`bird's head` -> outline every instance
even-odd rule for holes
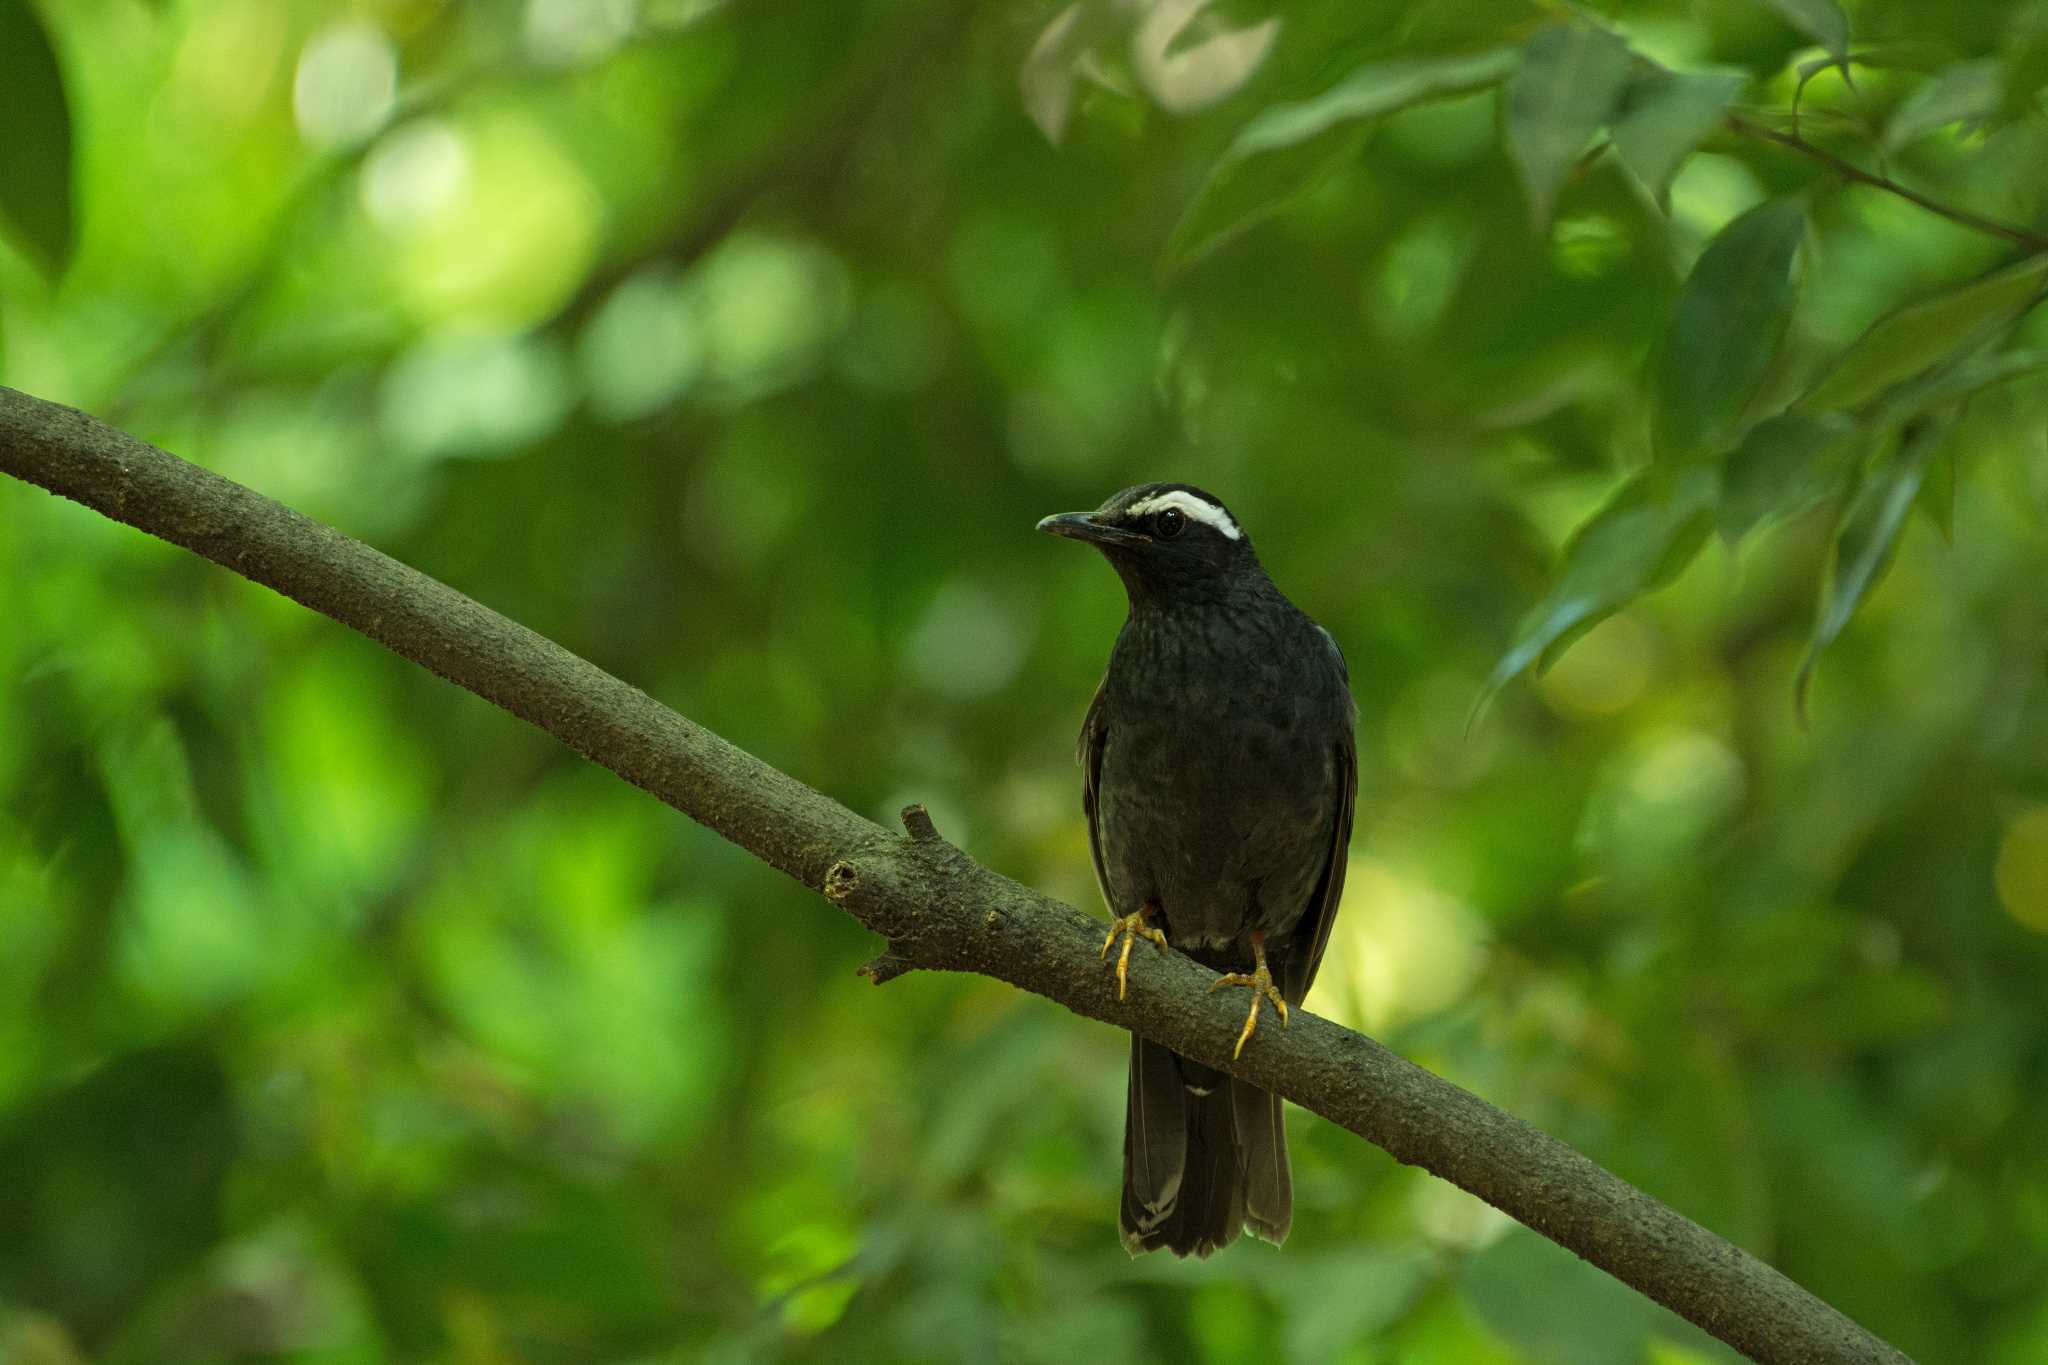
[[[1149,483],[1122,490],[1094,511],[1051,515],[1038,522],[1038,530],[1096,545],[1117,569],[1133,599],[1178,595],[1207,595],[1242,573],[1261,573],[1250,540],[1218,498],[1200,489],[1179,483]]]

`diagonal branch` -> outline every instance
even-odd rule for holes
[[[916,968],[979,972],[1044,996],[1079,1014],[1124,1027],[1275,1092],[1476,1195],[1766,1365],[1909,1365],[1906,1357],[1754,1257],[1644,1194],[1561,1142],[1349,1030],[1301,1011],[1289,1030],[1262,1031],[1241,1061],[1231,1060],[1242,1008],[1205,991],[1214,975],[1178,953],[1133,979],[1122,1003],[1097,959],[1100,923],[979,865],[941,838],[919,807],[905,812],[906,835],[886,831],[547,640],[358,541],[74,410],[0,386],[0,469],[190,550],[329,616],[532,723],[821,894],[887,940],[889,950],[868,969],[877,982]]]
[[[1849,181],[1888,192],[1929,212],[1976,231],[2007,240],[2033,253],[2048,250],[2048,237],[1941,202],[1887,176],[1868,171],[1806,140],[1796,132],[1779,131],[1739,115],[1730,115],[1728,125],[1738,133],[1776,144],[1813,160]]]

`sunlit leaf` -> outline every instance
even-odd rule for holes
[[[1949,65],[1907,98],[1890,117],[1884,132],[1884,146],[1889,152],[1898,150],[1928,132],[1952,123],[1988,118],[1997,111],[2004,97],[2005,79],[2001,63],[1993,57]]]
[[[1482,692],[1482,704],[1506,682],[1534,664],[1547,662],[1564,643],[1628,602],[1669,581],[1689,563],[1710,531],[1717,484],[1713,471],[1695,465],[1681,470],[1655,469],[1633,476],[1569,539],[1557,577],[1543,600],[1526,616],[1511,647],[1497,663]]]
[[[1794,294],[1790,268],[1805,225],[1804,208],[1798,199],[1769,200],[1733,220],[1708,246],[1685,281],[1651,365],[1652,432],[1660,459],[1683,459],[1710,447],[1738,416],[1770,362],[1792,310]]]
[[[1842,62],[1848,55],[1849,27],[1847,17],[1835,0],[1767,0],[1768,5],[1794,27],[1811,38],[1826,50],[1837,63]]]
[[[1933,296],[1912,302],[1878,319],[1796,405],[1806,411],[1854,408],[1950,357],[1968,354],[2039,301],[2048,282],[2048,253],[2043,253]]]
[[[1089,8],[1082,3],[1074,3],[1057,14],[1040,33],[1019,69],[1018,79],[1021,98],[1026,112],[1049,141],[1057,145],[1063,138],[1069,116],[1076,77],[1076,65],[1093,30],[1085,21]]]
[[[0,0],[0,217],[49,271],[61,272],[70,257],[73,241],[72,129],[62,76],[55,54],[33,8],[24,0]]]
[[[1507,85],[1507,139],[1523,176],[1533,220],[1539,229],[1548,223],[1558,191],[1593,135],[1614,110],[1629,73],[1631,56],[1626,45],[1609,31],[1568,23],[1540,31],[1525,47],[1522,64]]]
[[[1514,68],[1518,53],[1509,48],[1475,54],[1373,64],[1360,68],[1328,90],[1308,100],[1271,107],[1248,124],[1212,169],[1173,232],[1162,265],[1169,271],[1186,267],[1314,188],[1355,153],[1369,130],[1369,120],[1424,101],[1468,92],[1502,81]]]
[[[1616,156],[1661,204],[1666,200],[1671,180],[1685,159],[1720,122],[1727,106],[1747,80],[1736,72],[1677,73],[1659,70],[1629,83],[1611,129]]]
[[[1848,415],[1840,413],[1784,413],[1755,425],[1723,464],[1719,523],[1722,536],[1732,544],[1760,523],[1794,515],[1842,488],[1849,475],[1861,440],[1861,430]]]
[[[1276,16],[1241,28],[1212,33],[1187,42],[1182,40],[1206,6],[1208,0],[1156,0],[1132,37],[1133,65],[1146,88],[1161,107],[1175,114],[1190,113],[1228,97],[1248,81],[1268,55],[1282,23]]]
[[[1921,487],[1928,465],[1946,436],[1952,415],[1919,419],[1903,433],[1896,446],[1869,471],[1843,511],[1836,533],[1830,563],[1821,588],[1820,604],[1808,650],[1795,682],[1796,693],[1801,709],[1819,656],[1840,634],[1889,564],[1899,533]]]

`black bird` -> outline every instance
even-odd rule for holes
[[[1103,955],[1122,937],[1115,970],[1121,999],[1135,939],[1173,946],[1226,975],[1213,985],[1250,986],[1253,1000],[1237,1050],[1255,1034],[1262,998],[1272,1000],[1283,1025],[1314,979],[1341,898],[1356,789],[1354,713],[1345,662],[1333,638],[1276,589],[1234,518],[1214,496],[1186,484],[1150,483],[1118,492],[1094,512],[1047,516],[1038,529],[1097,545],[1126,585],[1130,611],[1085,718],[1078,746],[1094,869],[1114,922]],[[1285,1240],[1292,1216],[1291,1178],[1278,1097],[1133,1035],[1128,1089],[1120,1234],[1127,1250],[1206,1256],[1235,1240],[1244,1227],[1275,1244]]]

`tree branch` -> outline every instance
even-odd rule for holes
[[[865,970],[878,982],[916,968],[971,971],[1002,980],[1261,1085],[1469,1191],[1766,1365],[1901,1365],[1907,1358],[1757,1259],[1622,1181],[1576,1151],[1362,1036],[1302,1010],[1287,1030],[1262,1030],[1241,1061],[1231,1059],[1243,1006],[1206,992],[1214,975],[1180,953],[1146,964],[1121,1003],[1098,959],[1101,923],[981,866],[944,840],[919,806],[904,812],[907,835],[889,833],[533,632],[346,535],[71,409],[0,387],[0,469],[190,550],[329,616],[544,730],[821,894],[887,940],[888,950]]]
[[[1979,232],[1998,237],[2037,253],[2048,249],[2048,237],[1946,204],[1883,175],[1866,171],[1843,158],[1813,144],[1795,132],[1779,131],[1739,115],[1730,115],[1727,124],[1737,132],[1776,144],[1812,159],[1847,180],[1889,192],[1929,212]]]

